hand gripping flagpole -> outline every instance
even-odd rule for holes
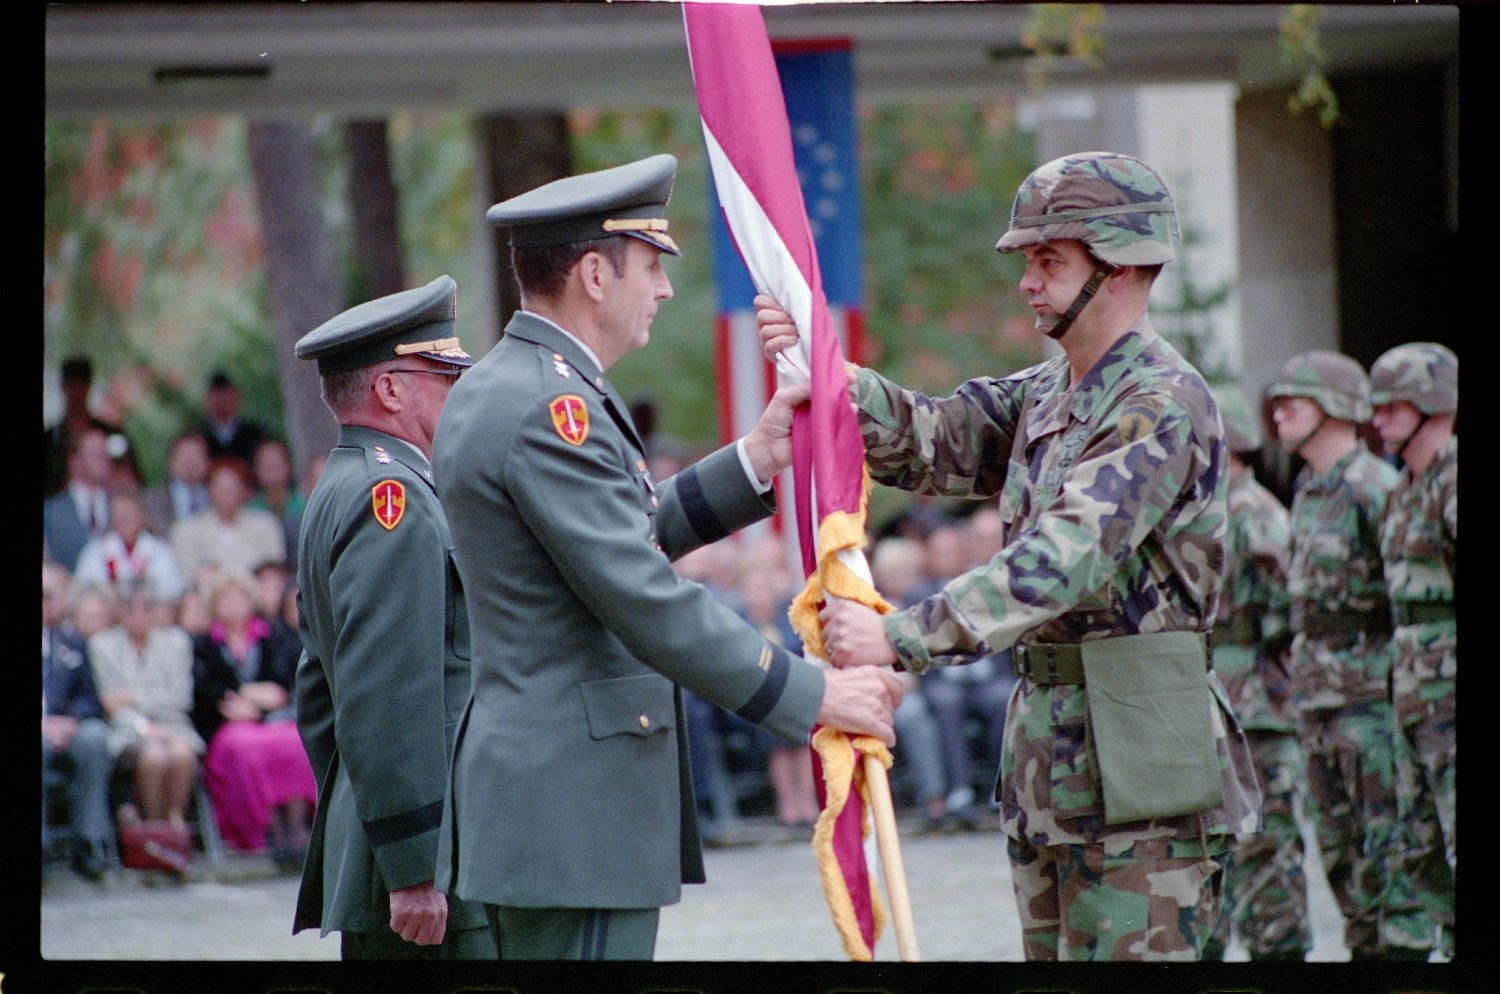
[[[683,5],[689,52],[711,170],[730,233],[758,291],[775,296],[801,330],[795,353],[778,356],[778,376],[784,383],[805,380],[813,384],[812,412],[799,408],[794,425],[799,526],[809,582],[793,609],[793,619],[810,653],[825,657],[817,621],[817,602],[842,596],[887,612],[891,608],[875,591],[863,548],[868,478],[863,466],[863,445],[843,387],[842,359],[821,286],[815,247],[796,175],[785,102],[760,9],[753,5],[689,3]],[[849,766],[841,790],[862,784],[875,820],[883,874],[895,918],[900,958],[919,959],[887,774],[891,756],[879,740],[820,728],[814,736],[815,746],[831,732],[841,743],[826,754],[820,745],[829,803],[815,830],[814,841],[827,894],[847,950],[854,959],[870,960],[883,915],[873,889],[865,913],[852,906],[842,863],[831,869],[823,845],[838,858],[829,757]],[[863,851],[854,870],[864,879]]]

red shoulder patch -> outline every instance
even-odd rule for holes
[[[586,439],[589,431],[589,416],[587,407],[582,397],[570,394],[557,397],[549,405],[549,411],[554,425],[559,435],[566,441],[575,446],[581,446]]]
[[[406,492],[403,484],[397,480],[387,479],[374,485],[372,489],[372,499],[374,515],[377,521],[387,530],[393,530],[403,517],[406,503]]]

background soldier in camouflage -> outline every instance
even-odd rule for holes
[[[1292,504],[1292,556],[1287,579],[1292,602],[1294,688],[1318,843],[1330,887],[1345,917],[1345,941],[1354,959],[1426,959],[1431,946],[1431,926],[1401,874],[1390,871],[1401,845],[1394,786],[1394,726],[1387,688],[1392,659],[1390,615],[1377,531],[1397,471],[1364,448],[1356,427],[1370,419],[1369,384],[1363,369],[1351,357],[1317,349],[1289,359],[1267,393],[1274,400],[1273,417],[1281,443],[1306,461]]]
[[[1039,167],[1022,185],[998,251],[1024,251],[1028,265],[1020,285],[1037,315],[1037,328],[1057,340],[1066,354],[1008,377],[971,379],[947,399],[907,392],[870,370],[859,370],[853,387],[871,474],[883,483],[926,494],[998,499],[1007,544],[989,563],[957,577],[929,599],[883,617],[850,602],[823,610],[824,636],[835,666],[897,664],[911,672],[963,664],[1014,645],[1020,679],[1009,706],[998,788],[1028,960],[1196,960],[1217,918],[1223,863],[1237,833],[1257,829],[1259,802],[1251,756],[1216,676],[1207,671],[1202,638],[1215,621],[1224,562],[1226,453],[1216,407],[1200,375],[1156,332],[1145,312],[1151,281],[1175,252],[1175,208],[1158,174],[1129,156],[1093,151],[1067,156]],[[1142,654],[1126,672],[1145,685],[1169,672],[1179,679],[1161,698],[1182,695],[1202,727],[1197,750],[1174,750],[1156,722],[1142,729],[1135,749],[1096,749],[1098,730],[1083,667],[1124,647],[1180,642],[1192,645],[1191,654]],[[1194,768],[1213,794],[1162,816],[1115,823],[1097,770],[1123,753],[1146,754],[1157,746]],[[761,296],[756,317],[767,357],[795,340],[796,329],[776,301]]]
[[[1264,440],[1259,416],[1233,387],[1215,388],[1230,453],[1226,584],[1214,633],[1214,665],[1245,732],[1259,773],[1263,804],[1263,832],[1240,840],[1227,873],[1220,924],[1203,957],[1221,959],[1233,922],[1253,960],[1302,960],[1311,945],[1302,836],[1294,813],[1305,767],[1291,701],[1289,604],[1285,574],[1290,553],[1290,524],[1287,509],[1257,479],[1241,457],[1260,448]]]
[[[1457,532],[1457,358],[1449,349],[1434,343],[1411,343],[1388,351],[1371,367],[1373,421],[1387,452],[1405,463],[1389,500],[1381,530],[1381,549],[1395,627],[1392,699],[1396,719],[1397,805],[1414,836],[1401,862],[1405,873],[1415,884],[1426,908],[1442,928],[1441,950],[1451,959],[1456,865],[1456,658],[1455,567]]]

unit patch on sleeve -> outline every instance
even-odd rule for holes
[[[558,397],[549,403],[549,411],[554,425],[559,435],[566,441],[575,446],[581,446],[589,434],[589,416],[587,407],[581,396],[568,394]]]
[[[403,517],[406,503],[405,486],[397,480],[387,479],[376,484],[372,489],[372,499],[374,515],[379,523],[387,530],[393,530]]]
[[[1128,444],[1136,441],[1151,433],[1160,417],[1161,411],[1159,402],[1148,400],[1139,400],[1131,403],[1122,413],[1118,422],[1117,428],[1121,441]]]

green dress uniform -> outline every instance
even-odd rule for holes
[[[731,445],[660,483],[653,480],[626,406],[582,345],[548,320],[522,310],[511,319],[500,342],[454,386],[439,423],[433,451],[439,493],[449,516],[473,632],[474,686],[455,746],[440,852],[440,886],[467,900],[514,909],[654,909],[679,901],[682,883],[704,880],[679,685],[792,741],[806,739],[821,704],[824,678],[816,667],[767,640],[700,586],[676,575],[670,560],[770,514],[774,502],[759,494]]]
[[[470,688],[469,629],[447,521],[437,498],[429,461],[411,443],[372,428],[346,424],[306,505],[299,541],[298,569],[300,628],[304,651],[296,676],[297,721],[318,782],[317,810],[297,903],[293,932],[313,927],[344,932],[346,954],[381,958],[494,958],[483,908],[449,899],[445,942],[430,948],[403,941],[390,928],[390,891],[435,879],[438,829],[454,732]],[[419,313],[424,299],[451,308],[453,280],[443,277],[414,294],[414,305]],[[385,337],[392,331],[390,312],[400,306],[387,308],[347,337]],[[437,358],[462,367],[469,357],[451,353]],[[431,323],[413,328],[433,338]]]

